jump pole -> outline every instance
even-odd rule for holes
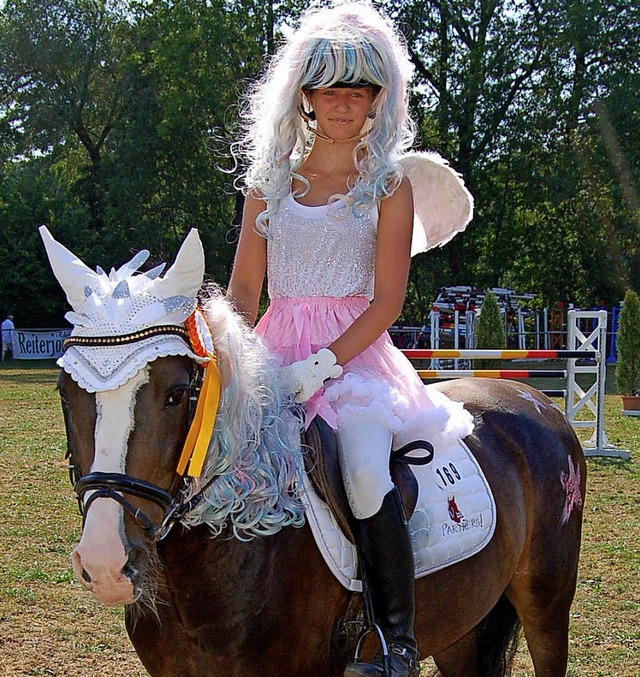
[[[606,340],[607,314],[606,310],[592,311],[569,310],[568,315],[568,348],[564,350],[523,350],[435,349],[409,349],[401,351],[411,360],[422,359],[437,360],[431,364],[436,367],[441,359],[458,359],[536,360],[563,359],[567,361],[567,371],[539,370],[458,370],[440,369],[418,370],[418,374],[424,379],[470,377],[507,378],[533,378],[542,377],[566,379],[567,390],[545,391],[548,396],[565,396],[565,413],[573,428],[594,427],[593,437],[582,443],[586,456],[609,456],[626,460],[630,458],[630,451],[618,449],[609,443],[604,428],[604,402],[606,371]],[[595,379],[585,392],[577,381],[577,374],[589,374]],[[596,320],[596,327],[588,336],[580,328],[581,320]],[[595,364],[577,365],[578,360],[593,360]],[[586,412],[587,417],[575,418],[580,411]],[[590,412],[593,418],[587,418]]]
[[[515,359],[597,359],[597,351],[577,350],[491,350],[469,349],[406,349],[402,351],[409,359],[496,359],[506,360]]]

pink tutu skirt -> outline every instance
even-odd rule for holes
[[[473,418],[460,403],[454,402],[438,391],[424,385],[412,364],[392,342],[388,333],[384,332],[375,342],[343,366],[344,372],[340,378],[332,380],[307,402],[307,424],[318,414],[337,430],[347,425],[352,417],[362,420],[368,418],[386,424],[394,435],[394,449],[414,440],[425,439],[434,443],[447,438],[462,438],[471,433],[473,426]],[[270,349],[280,357],[285,365],[304,359],[316,351],[329,345],[345,331],[370,305],[365,297],[305,297],[305,298],[275,298],[255,329]]]

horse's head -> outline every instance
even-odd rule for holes
[[[70,474],[84,518],[82,537],[71,558],[78,580],[106,604],[132,604],[143,594],[157,540],[162,539],[177,521],[193,527],[205,523],[215,535],[227,527],[240,538],[271,534],[287,524],[302,524],[303,517],[296,487],[302,465],[295,442],[296,420],[283,405],[275,363],[264,346],[216,289],[200,310],[196,297],[204,275],[204,257],[197,231],[190,232],[170,269],[162,277],[163,265],[143,274],[136,272],[149,255],[143,251],[117,270],[93,272],[42,228],[41,232],[53,270],[74,310],[65,316],[74,326],[60,361],[59,387],[67,432]]]
[[[72,556],[74,572],[80,582],[105,604],[125,604],[135,602],[141,594],[152,550],[149,546],[168,525],[165,519],[181,499],[176,479],[176,467],[188,426],[190,393],[194,390],[193,368],[188,357],[172,356],[159,359],[141,369],[137,374],[115,390],[91,393],[84,390],[64,371],[60,373],[58,384],[67,428],[69,467],[84,521],[82,537]]]
[[[42,235],[53,270],[74,310],[66,315],[74,327],[59,365],[63,368],[58,381],[67,431],[70,472],[85,520],[81,541],[72,555],[74,570],[80,582],[106,604],[131,603],[138,597],[148,562],[147,542],[159,536],[180,504],[180,476],[191,459],[181,455],[201,381],[202,366],[206,366],[213,350],[203,318],[195,319],[196,296],[204,275],[204,255],[197,231],[190,232],[170,270],[161,278],[163,265],[144,274],[135,274],[149,254],[143,251],[119,269],[106,274],[100,269],[94,273],[42,228]]]

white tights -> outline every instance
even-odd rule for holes
[[[356,519],[364,519],[370,517],[378,512],[385,496],[393,487],[389,472],[389,462],[393,436],[388,427],[368,419],[361,420],[353,419],[339,431],[339,436],[341,448],[340,463],[348,499],[353,513]]]

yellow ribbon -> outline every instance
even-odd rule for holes
[[[205,372],[203,382],[196,407],[195,414],[187,435],[177,469],[177,473],[183,477],[188,464],[188,476],[193,477],[200,477],[212,434],[220,401],[221,383],[220,374],[214,354],[208,353],[209,361],[205,366]]]

